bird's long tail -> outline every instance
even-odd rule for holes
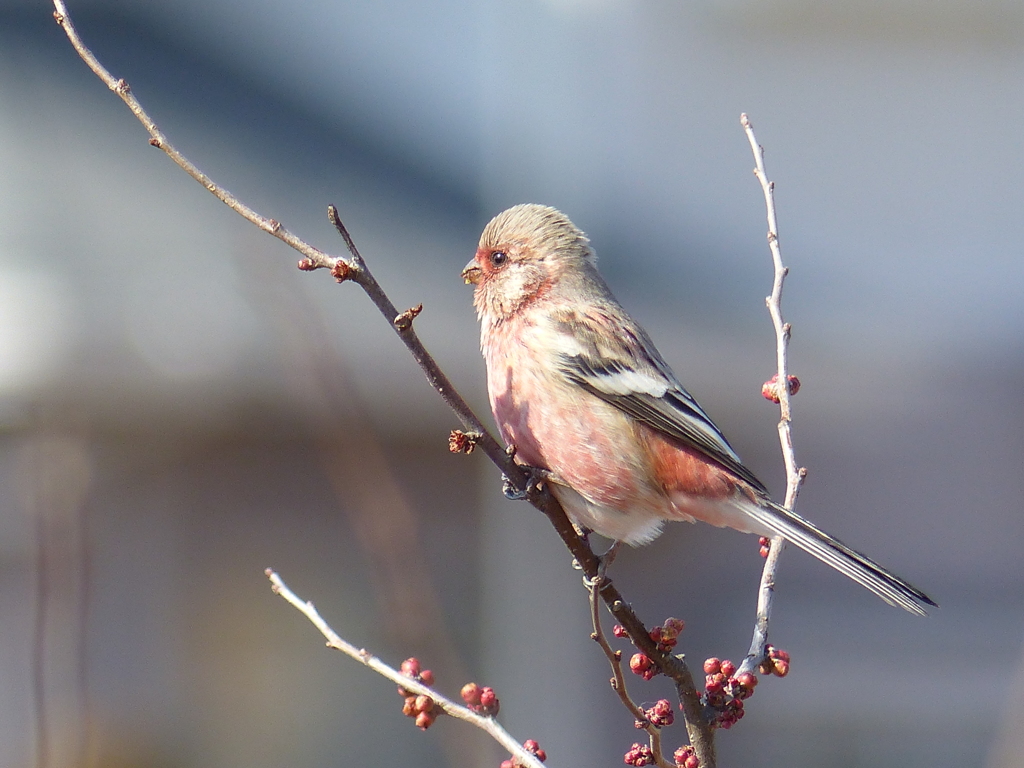
[[[793,512],[765,498],[760,505],[752,503],[743,505],[743,510],[760,524],[806,551],[868,589],[889,604],[901,607],[911,613],[918,615],[926,615],[925,605],[938,607],[936,603],[920,590],[887,570],[869,558],[849,547]]]

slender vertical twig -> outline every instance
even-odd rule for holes
[[[613,675],[610,681],[611,686],[628,712],[633,716],[640,727],[647,732],[654,761],[658,768],[675,768],[675,764],[668,761],[663,755],[661,730],[648,720],[643,708],[634,702],[628,692],[622,668],[621,652],[613,650],[605,637],[601,623],[599,608],[599,588],[604,577],[600,576],[589,583],[590,604],[593,632],[591,636],[599,645],[609,661]]]
[[[765,299],[776,334],[777,344],[777,369],[775,389],[781,413],[778,431],[787,476],[786,507],[793,510],[806,470],[797,465],[792,439],[791,426],[790,381],[788,369],[788,346],[792,327],[783,320],[781,302],[784,284],[788,271],[782,261],[774,199],[774,183],[769,181],[765,169],[763,147],[758,143],[748,116],[741,114],[741,123],[750,144],[755,160],[754,173],[762,188],[766,205],[768,230],[767,237],[774,267],[774,277],[771,295]],[[777,536],[772,538],[759,586],[756,622],[750,649],[741,666],[741,671],[752,671],[765,659],[777,564],[786,540]]]

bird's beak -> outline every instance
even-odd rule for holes
[[[462,278],[466,284],[475,284],[479,283],[481,276],[481,270],[475,258],[470,260],[461,273]]]

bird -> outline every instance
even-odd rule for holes
[[[485,362],[490,405],[501,436],[519,463],[544,473],[551,491],[576,527],[634,547],[652,542],[667,521],[700,521],[762,536],[780,536],[868,589],[886,602],[921,616],[936,603],[920,590],[770,498],[767,488],[742,462],[717,425],[680,382],[645,331],[616,300],[597,269],[596,255],[586,234],[558,209],[538,204],[520,204],[499,213],[484,228],[475,254],[461,273],[465,283],[475,285],[473,302],[481,325],[481,349]]]

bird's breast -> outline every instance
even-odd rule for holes
[[[555,355],[544,355],[542,350],[559,348],[543,337],[545,329],[525,322],[518,328],[499,326],[485,330],[483,345],[487,365],[489,397],[495,419],[506,442],[515,446],[517,459],[522,463],[547,469],[590,503],[625,513],[638,506],[667,505],[664,494],[651,480],[638,440],[635,426],[625,414],[582,389],[562,375]]]

